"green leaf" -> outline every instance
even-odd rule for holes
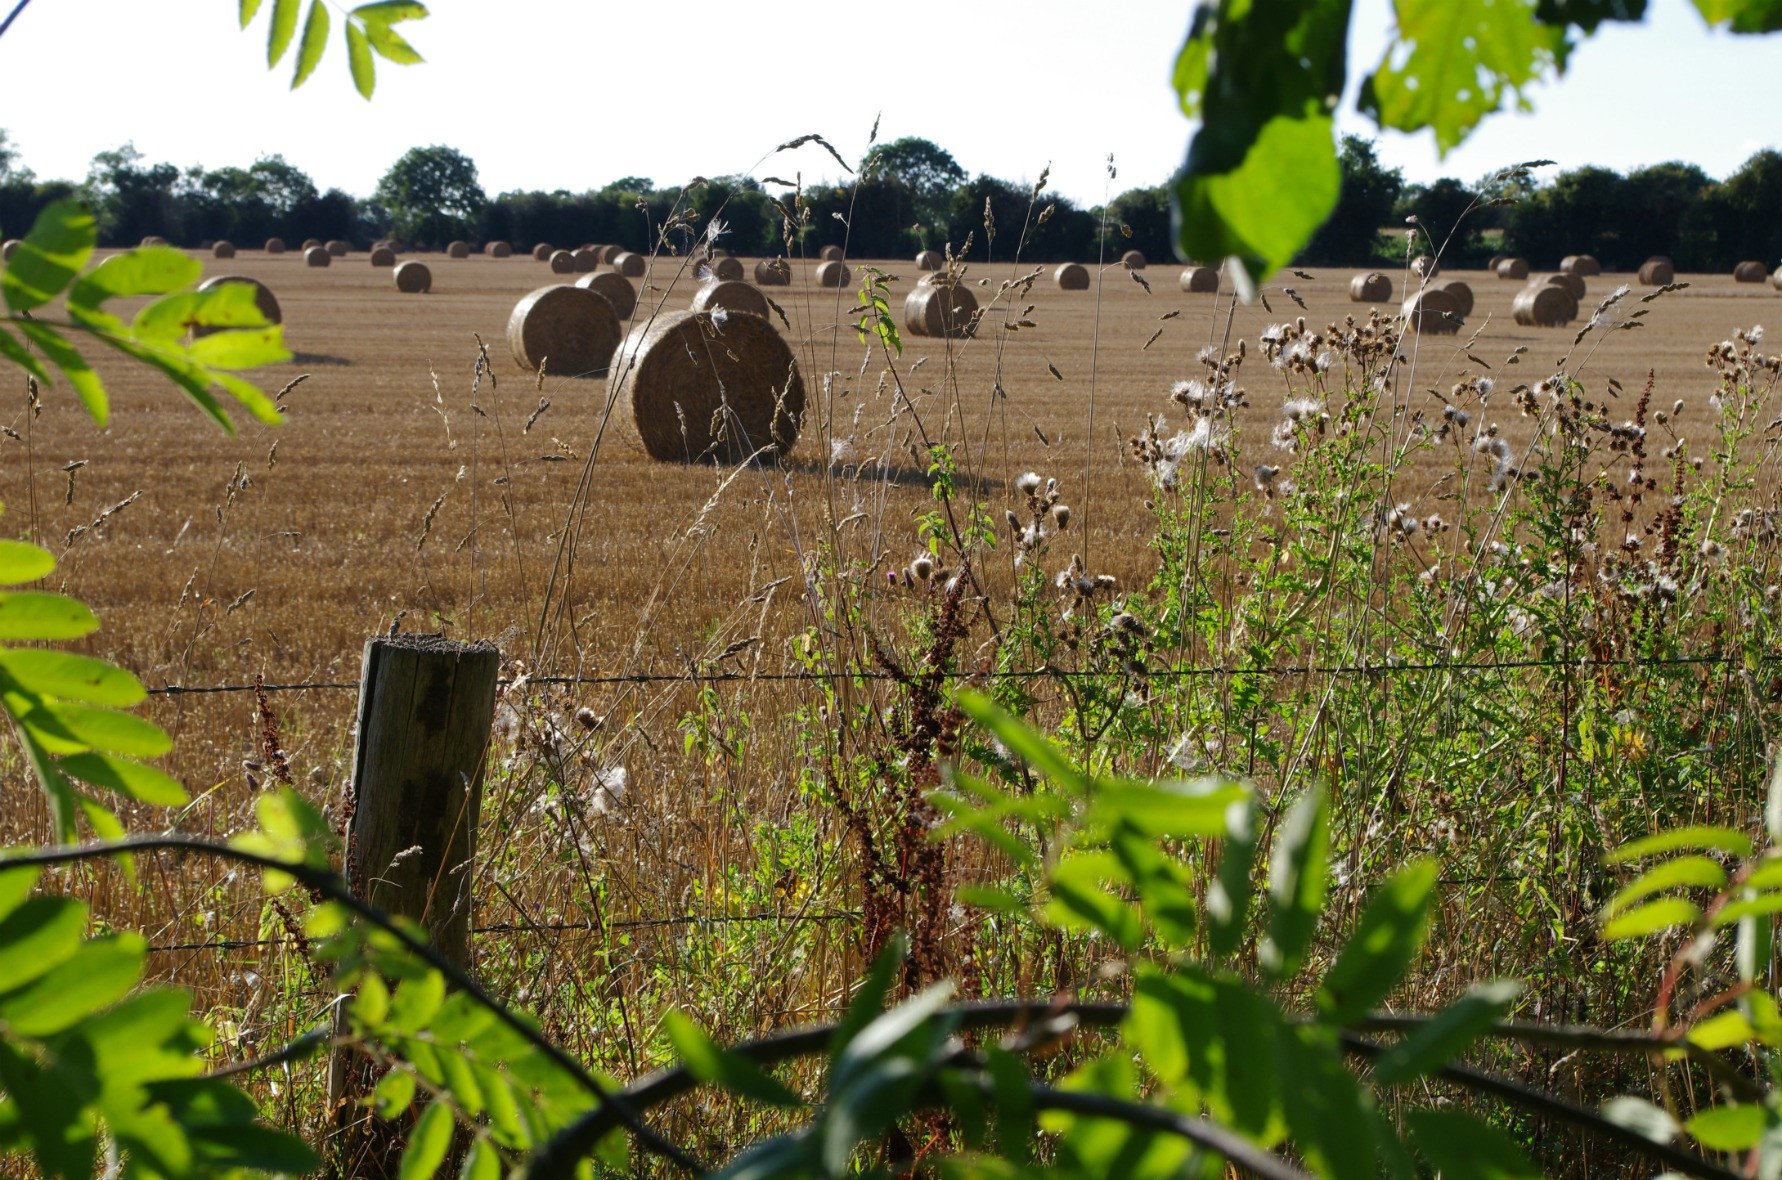
[[[1686,1034],[1687,1040],[1701,1048],[1713,1051],[1723,1050],[1755,1040],[1758,1032],[1744,1013],[1737,1010],[1726,1010],[1693,1025]]]
[[[8,992],[34,980],[74,955],[80,946],[87,920],[87,909],[77,902],[63,898],[41,896],[30,899],[12,909],[0,923],[0,946],[6,947],[6,954],[0,956],[0,993]]]
[[[300,87],[311,75],[321,60],[331,28],[331,20],[324,0],[311,0],[303,31],[292,86],[292,90]]]
[[[1509,1137],[1463,1111],[1412,1109],[1404,1113],[1417,1148],[1445,1180],[1542,1180],[1542,1174],[1524,1155]]]
[[[360,27],[349,21],[345,31],[350,72],[356,88],[363,98],[370,99],[375,91],[375,69],[370,42],[366,34]]]
[[[1610,851],[1605,858],[1608,863],[1622,863],[1650,855],[1687,849],[1721,851],[1740,858],[1751,856],[1752,848],[1749,838],[1731,828],[1697,825],[1677,828],[1653,834]]]
[[[392,1067],[377,1083],[372,1094],[377,1117],[387,1120],[395,1119],[408,1109],[413,1100],[416,1090],[416,1079],[413,1073],[405,1069]]]
[[[133,674],[107,661],[59,650],[38,648],[0,649],[0,669],[26,691],[46,696],[110,707],[134,706],[146,697],[146,690]],[[20,544],[16,542],[0,542],[0,566],[4,565],[7,546]]]
[[[1726,883],[1726,873],[1719,863],[1705,855],[1695,854],[1664,862],[1637,877],[1611,897],[1604,909],[1604,918],[1611,918],[1634,902],[1652,894],[1680,887],[1702,887],[1718,889]]]
[[[42,385],[52,387],[55,383],[48,369],[42,365],[38,358],[15,339],[4,328],[0,328],[0,357],[10,361],[27,372]]]
[[[109,400],[100,378],[76,349],[55,330],[40,322],[26,322],[19,325],[19,331],[48,357],[67,378],[96,424],[103,427],[109,418]]]
[[[1676,1136],[1680,1128],[1667,1111],[1646,1100],[1623,1094],[1603,1104],[1601,1112],[1604,1118],[1615,1125],[1625,1128],[1655,1143],[1670,1143]]]
[[[362,4],[351,10],[349,16],[363,21],[368,27],[383,26],[410,20],[425,19],[429,14],[425,4],[407,0],[378,0],[378,2]]]
[[[29,897],[41,875],[41,869],[35,866],[24,866],[10,869],[0,869],[0,922],[14,913]]]
[[[1765,830],[1771,845],[1782,846],[1782,754],[1779,754],[1773,767],[1767,789],[1764,813]]]
[[[282,326],[274,325],[256,329],[238,329],[209,334],[194,340],[189,349],[189,355],[200,364],[225,369],[247,369],[285,362],[293,358],[284,344]]]
[[[265,424],[276,425],[283,421],[283,415],[276,404],[252,383],[227,373],[214,371],[209,375],[216,384],[231,395],[258,420]]]
[[[443,976],[436,970],[430,970],[417,978],[408,980],[399,986],[390,1004],[389,1028],[397,1032],[413,1035],[421,1032],[444,1000],[445,984]]]
[[[0,539],[0,584],[18,584],[38,580],[54,570],[55,558],[48,550],[34,544],[13,540]]]
[[[1190,967],[1168,973],[1147,965],[1138,972],[1130,1013],[1123,1027],[1123,1041],[1137,1048],[1147,1067],[1165,1085],[1200,1096],[1216,1120],[1237,1128],[1266,1146],[1277,1141],[1285,1129],[1281,1114],[1280,1040],[1286,1027],[1278,1010],[1260,995],[1234,981]]]
[[[198,407],[227,433],[234,434],[234,424],[210,393],[208,387],[210,381],[224,382],[223,375],[205,372],[183,358],[167,355],[155,348],[139,344],[131,340],[108,336],[104,341],[119,351],[159,371],[180,387]]]
[[[148,765],[125,758],[96,753],[81,753],[62,758],[61,764],[66,773],[82,781],[111,789],[143,803],[160,806],[181,806],[189,800],[182,785],[170,776]]]
[[[1728,1152],[1745,1150],[1755,1146],[1763,1136],[1766,1127],[1774,1116],[1765,1107],[1756,1105],[1731,1105],[1711,1108],[1686,1121],[1683,1127],[1698,1143],[1712,1151]]]
[[[239,0],[239,8],[240,26],[244,29],[249,25],[260,8],[261,0]]]
[[[1345,1026],[1363,1017],[1392,990],[1424,943],[1437,874],[1436,862],[1425,859],[1400,870],[1374,891],[1354,932],[1323,979],[1315,997],[1324,1023]]]
[[[1511,980],[1500,980],[1476,986],[1374,1059],[1373,1074],[1376,1085],[1387,1086],[1405,1083],[1441,1069],[1471,1045],[1475,1039],[1499,1020],[1521,992],[1521,983]]]
[[[1264,965],[1275,978],[1287,978],[1296,972],[1326,901],[1328,882],[1328,805],[1325,791],[1320,787],[1307,791],[1288,812],[1279,827],[1272,852],[1269,885],[1271,907],[1268,934],[1260,953]]]
[[[400,1180],[432,1180],[445,1158],[451,1143],[453,1123],[450,1107],[443,1100],[437,1099],[427,1106],[416,1123],[401,1161],[398,1175]]]
[[[1125,780],[1100,783],[1085,821],[1091,825],[1129,824],[1154,837],[1175,838],[1222,836],[1228,831],[1230,809],[1250,801],[1251,791],[1241,783],[1214,776],[1188,780],[1164,780],[1147,782]]]
[[[268,68],[276,66],[285,54],[295,34],[301,0],[274,0],[274,6],[269,28],[268,55]]]
[[[1227,811],[1227,835],[1221,850],[1216,876],[1208,882],[1204,906],[1210,948],[1214,955],[1225,958],[1234,954],[1242,943],[1246,930],[1256,843],[1254,828],[1255,810],[1253,799],[1247,799],[1240,805],[1235,805]]]
[[[1173,186],[1177,250],[1188,258],[1215,260],[1229,256],[1241,259],[1256,280],[1290,263],[1335,208],[1341,186],[1341,169],[1335,153],[1332,119],[1321,116],[1277,117],[1263,125],[1245,156],[1233,165],[1218,170],[1194,155],[1207,130],[1197,134],[1184,169]]]
[[[694,1077],[706,1083],[720,1086],[738,1095],[771,1106],[794,1110],[806,1105],[802,1099],[765,1071],[746,1058],[726,1052],[716,1045],[706,1033],[680,1011],[670,1010],[664,1016],[664,1027],[671,1044],[682,1063]]]
[[[1713,26],[1728,25],[1731,31],[1738,34],[1761,34],[1782,30],[1782,3],[1777,0],[1695,0],[1695,5],[1706,21]]]
[[[1760,917],[1782,913],[1782,893],[1770,892],[1744,897],[1740,900],[1728,903],[1712,914],[1712,926],[1720,928],[1751,917]]]
[[[132,932],[84,941],[74,955],[23,987],[0,998],[0,1019],[14,1033],[27,1036],[44,1036],[64,1029],[123,998],[142,976],[147,941]]]
[[[0,591],[0,640],[61,640],[78,638],[98,629],[98,620],[83,603],[64,595],[42,591]]]
[[[1281,1050],[1277,1066],[1281,1077],[1292,1081],[1280,1086],[1283,1113],[1297,1148],[1304,1154],[1312,1173],[1338,1180],[1375,1180],[1382,1174],[1381,1147],[1394,1140],[1374,1109],[1371,1092],[1362,1087],[1342,1060],[1328,1029],[1301,1026],[1284,1028],[1279,1038]]]
[[[1053,782],[1080,795],[1087,795],[1093,785],[1092,779],[1073,765],[1056,746],[1015,717],[999,708],[987,697],[974,692],[962,691],[956,695],[956,704],[976,723],[990,732],[1016,756]]]
[[[1701,915],[1700,907],[1681,898],[1666,898],[1642,905],[1627,911],[1605,924],[1601,935],[1606,941],[1647,936],[1662,930],[1694,923]]]
[[[907,954],[907,939],[899,932],[890,938],[861,981],[842,1018],[837,1024],[829,1046],[831,1059],[838,1056],[855,1036],[883,1011],[886,998]]]
[[[72,738],[80,747],[140,758],[160,757],[172,749],[172,741],[159,727],[144,719],[118,710],[69,703],[43,704],[22,718],[47,739],[50,734],[64,738]]]
[[[40,213],[0,275],[0,290],[13,313],[32,310],[50,301],[63,291],[86,265],[97,241],[96,219],[77,201],[65,199],[53,202]]]
[[[1132,903],[1103,889],[1103,880],[1120,879],[1117,869],[1112,868],[1112,858],[1103,852],[1065,856],[1053,869],[1049,883],[1050,897],[1044,909],[1046,920],[1066,928],[1091,931],[1103,934],[1125,950],[1135,950],[1143,940],[1143,927],[1137,907]]]
[[[191,286],[203,277],[203,265],[197,258],[173,247],[151,246],[130,250],[107,258],[80,278],[69,292],[68,305],[77,318],[97,312],[109,299],[165,295]]]
[[[499,1153],[490,1141],[479,1137],[472,1145],[464,1161],[460,1174],[461,1180],[502,1180],[503,1166]]]

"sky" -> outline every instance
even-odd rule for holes
[[[777,144],[814,131],[854,163],[864,154],[876,118],[881,142],[909,134],[935,140],[968,171],[1029,183],[1050,165],[1050,187],[1087,206],[1132,187],[1162,183],[1179,164],[1193,128],[1178,109],[1168,78],[1193,8],[1192,0],[1032,0],[1017,4],[954,0],[913,20],[895,6],[809,4],[799,8],[689,0],[660,5],[571,0],[432,0],[430,19],[402,27],[428,62],[404,68],[380,62],[377,96],[368,104],[351,88],[339,27],[316,77],[292,93],[289,61],[270,74],[264,63],[266,12],[242,32],[232,0],[33,0],[0,42],[0,124],[38,177],[82,179],[94,154],[131,140],[149,161],[218,167],[278,152],[324,187],[368,196],[385,170],[410,146],[446,143],[474,159],[486,190],[597,188],[623,176],[648,176],[661,185],[732,173],[840,180],[841,168],[817,145],[774,155]],[[1551,157],[1564,169],[1593,163],[1621,170],[1681,158],[1723,177],[1760,148],[1782,146],[1782,105],[1772,86],[1782,64],[1782,36],[1746,39],[1709,31],[1688,0],[1654,0],[1645,26],[1608,28],[1579,49],[1565,78],[1529,89],[1536,114],[1497,114],[1443,161],[1428,134],[1381,133],[1353,110],[1355,82],[1385,49],[1390,0],[1356,0],[1351,39],[1351,77],[1338,129],[1378,138],[1380,159],[1420,184],[1448,174],[1470,182],[1517,161]]]

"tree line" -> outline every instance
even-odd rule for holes
[[[96,155],[84,181],[39,181],[21,162],[0,129],[0,232],[18,234],[49,201],[76,194],[97,216],[104,245],[129,245],[152,233],[191,247],[222,239],[253,247],[269,237],[343,239],[362,244],[386,237],[433,249],[455,239],[568,246],[604,241],[647,252],[663,237],[678,250],[690,247],[714,218],[726,226],[722,245],[743,257],[814,252],[827,244],[844,245],[855,257],[900,257],[948,246],[976,261],[1109,261],[1132,248],[1157,261],[1173,257],[1169,186],[1134,187],[1101,206],[1085,207],[1042,187],[967,172],[947,150],[924,138],[904,138],[879,146],[843,183],[820,182],[802,190],[742,175],[700,179],[683,186],[659,186],[649,178],[627,177],[590,191],[518,191],[486,196],[473,161],[452,147],[414,147],[391,167],[368,198],[318,186],[300,169],[274,154],[247,165],[210,169],[149,162],[130,144]],[[1450,266],[1480,265],[1491,254],[1511,253],[1550,268],[1565,254],[1592,253],[1611,269],[1631,269],[1653,254],[1669,255],[1682,270],[1722,271],[1747,258],[1774,265],[1782,256],[1782,152],[1762,149],[1722,181],[1690,163],[1663,163],[1625,173],[1587,165],[1541,181],[1445,178],[1423,186],[1380,164],[1371,141],[1349,135],[1341,147],[1342,187],[1336,210],[1299,257],[1303,265],[1396,265],[1410,253],[1441,252]]]

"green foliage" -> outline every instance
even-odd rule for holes
[[[859,315],[856,327],[858,337],[863,344],[875,337],[886,350],[902,355],[902,341],[889,300],[891,292],[890,276],[875,267],[864,267],[863,272],[864,281],[858,292]]]
[[[401,239],[423,245],[443,246],[451,240],[471,236],[473,220],[481,213],[487,200],[478,181],[475,164],[460,151],[441,145],[409,149],[382,177],[373,199],[391,214],[391,231]]]
[[[414,64],[424,60],[394,27],[403,22],[423,19],[429,14],[424,4],[407,0],[383,0],[358,6],[345,13],[345,35],[350,71],[356,90],[368,100],[375,90],[375,57],[397,64]],[[325,0],[310,0],[294,65],[293,90],[309,79],[324,55],[332,23]],[[297,37],[299,17],[303,12],[302,0],[273,0],[268,26],[267,66],[278,67]],[[261,0],[239,0],[240,26],[247,29],[263,5]]]
[[[1399,170],[1386,168],[1379,163],[1373,144],[1353,135],[1344,135],[1339,154],[1341,173],[1340,195],[1330,215],[1308,243],[1301,257],[1310,264],[1355,264],[1373,261],[1381,255],[1380,230],[1390,223],[1404,185]]]

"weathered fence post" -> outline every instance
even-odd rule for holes
[[[395,634],[368,639],[364,652],[352,781],[354,808],[347,835],[347,875],[356,894],[387,912],[419,921],[441,953],[469,969],[475,841],[499,664],[499,649],[488,643],[460,643],[433,636]],[[336,1158],[364,1156],[367,1113],[348,1104],[371,1080],[338,1050],[330,1062],[329,1095],[338,1129],[347,1133]],[[362,1164],[349,1163],[344,1174],[361,1174]]]

